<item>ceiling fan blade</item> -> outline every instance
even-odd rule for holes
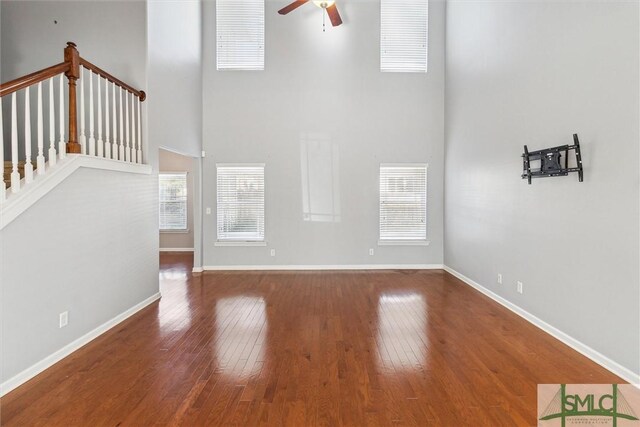
[[[284,15],[285,15],[289,13],[299,7],[308,2],[310,0],[297,0],[292,3],[278,11],[279,14]]]
[[[342,24],[342,20],[340,16],[336,6],[335,3],[334,4],[326,8],[327,14],[328,14],[332,24],[334,27],[338,26]]]

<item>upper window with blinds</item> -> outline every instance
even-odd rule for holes
[[[187,229],[187,173],[159,173],[159,227],[161,231],[178,231]]]
[[[381,164],[380,169],[380,210],[379,214],[380,224],[380,243],[399,241],[400,242],[411,242],[415,243],[426,242],[427,234],[427,164]]]
[[[264,221],[265,217],[264,200],[264,164],[259,164],[217,164],[217,241],[254,242],[264,241]]]
[[[392,72],[427,72],[428,44],[428,0],[381,0],[381,71]]]
[[[216,0],[217,54],[217,70],[264,70],[265,9],[264,0]]]

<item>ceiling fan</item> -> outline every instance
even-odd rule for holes
[[[323,9],[323,11],[326,10],[331,22],[334,27],[338,26],[342,24],[342,20],[335,4],[335,0],[312,0],[315,5]],[[278,14],[285,15],[296,9],[301,6],[310,1],[308,0],[297,0],[292,3],[278,11]],[[324,19],[324,13],[323,16]]]

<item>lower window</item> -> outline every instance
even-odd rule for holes
[[[265,215],[264,202],[264,164],[217,164],[217,238],[219,242],[259,242],[264,241],[264,219]]]
[[[159,173],[159,225],[160,231],[178,231],[187,229],[187,172],[181,172],[179,173]]]
[[[379,238],[381,244],[396,242],[414,244],[426,243],[427,235],[427,164],[380,164],[380,175]]]

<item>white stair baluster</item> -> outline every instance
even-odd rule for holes
[[[94,156],[96,155],[96,142],[94,136],[94,112],[93,89],[93,71],[89,69],[89,141],[88,139],[89,147],[89,155]]]
[[[105,158],[111,159],[111,152],[110,131],[110,124],[109,117],[110,119],[109,99],[108,80],[104,78],[105,84],[105,143]]]
[[[142,129],[141,122],[141,103],[140,98],[137,98],[137,104],[138,126],[138,148],[137,161],[138,163],[142,163],[142,136],[141,127]]]
[[[137,163],[137,154],[136,131],[136,123],[135,102],[136,96],[132,93],[131,102],[131,120],[132,126],[131,124],[132,136],[132,155],[131,160],[133,163]]]
[[[17,193],[20,189],[20,176],[18,170],[18,144],[17,121],[17,112],[16,95],[15,91],[12,95],[11,108],[11,156],[12,162],[11,185],[11,189],[12,193]]]
[[[41,175],[45,173],[44,141],[43,126],[43,117],[42,86],[42,82],[38,82],[37,103],[37,142],[38,154],[36,160],[37,175]]]
[[[112,159],[118,159],[117,138],[117,127],[116,104],[116,86],[113,82],[112,101],[113,116],[112,127],[113,132],[112,153]]]
[[[0,97],[0,163],[3,167],[2,175],[0,178],[0,202],[3,202],[6,198],[6,185],[4,181],[4,142],[3,121],[2,100]]]
[[[125,134],[126,142],[125,157],[125,161],[131,161],[130,138],[129,115],[129,101],[128,103],[129,96],[129,92],[125,90],[125,130],[126,130]]]
[[[84,67],[80,66],[80,127],[80,132],[79,141],[81,148],[81,154],[86,154],[86,146],[85,123],[85,107],[84,84]]]
[[[50,144],[48,152],[49,162],[49,167],[55,166],[57,158],[57,155],[55,145],[55,119],[54,96],[54,79],[52,76],[49,80],[49,132]]]
[[[125,160],[125,152],[123,142],[124,138],[123,131],[123,115],[122,92],[122,88],[119,87],[119,160]]]
[[[65,116],[64,107],[64,86],[63,84],[64,74],[60,74],[59,87],[59,131],[60,137],[58,150],[60,159],[66,158],[66,147],[64,139],[65,132],[64,123]]]
[[[31,129],[30,106],[30,89],[28,86],[25,90],[25,113],[24,120],[25,130],[24,134],[25,156],[24,172],[25,178],[25,184],[29,183],[33,181],[33,166],[31,156],[31,142],[32,144],[31,135]]]
[[[97,154],[100,158],[104,156],[104,144],[102,138],[102,112],[101,89],[100,84],[101,78],[99,74],[97,78],[98,108],[98,122],[97,145]]]

